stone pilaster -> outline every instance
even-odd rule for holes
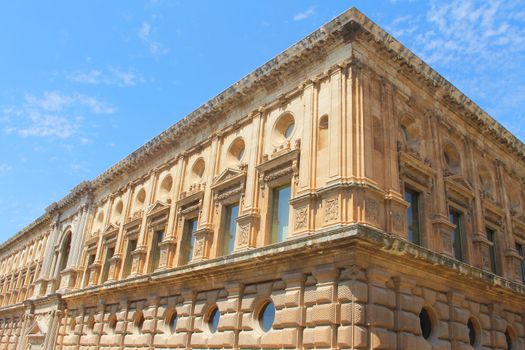
[[[392,289],[393,284],[389,274],[384,270],[377,268],[369,268],[366,273],[369,284],[369,297],[368,304],[366,308],[366,318],[369,329],[370,349],[387,349],[396,347],[396,333],[393,331],[394,327],[394,311],[396,307],[396,292]]]
[[[318,266],[312,273],[312,276],[305,281],[308,285],[311,279],[312,285],[305,287],[304,298],[304,306],[306,310],[306,327],[303,332],[303,345],[307,348],[337,348],[337,334],[338,314],[337,309],[338,305],[337,300],[337,281],[339,274],[339,269],[332,265]]]

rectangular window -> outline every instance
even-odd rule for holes
[[[224,230],[223,240],[222,255],[226,255],[230,254],[234,251],[235,247],[236,233],[236,227],[237,225],[236,220],[238,216],[239,208],[239,204],[235,204],[226,207],[223,225],[223,232]]]
[[[289,215],[289,203],[291,196],[291,188],[289,184],[285,186],[273,189],[272,204],[272,223],[271,230],[270,243],[275,243],[285,241],[288,233]]]
[[[462,215],[458,212],[450,209],[450,222],[456,226],[452,233],[452,238],[451,236],[453,247],[454,257],[458,260],[463,261],[462,237]]]
[[[153,234],[150,256],[150,272],[152,272],[156,270],[159,266],[160,262],[160,255],[161,247],[160,245],[164,238],[164,232],[162,231],[158,231]]]
[[[86,286],[90,283],[89,282],[91,271],[90,266],[94,263],[95,259],[95,254],[90,254],[92,255],[89,255],[86,269],[87,269],[85,282],[84,282]]]
[[[408,231],[408,240],[413,243],[420,245],[421,243],[420,228],[420,224],[419,201],[420,193],[407,188],[405,191],[405,200],[410,204],[406,211],[406,216]]]
[[[183,235],[183,241],[181,247],[180,253],[182,258],[181,261],[182,264],[186,264],[191,261],[193,255],[194,237],[194,233],[197,229],[197,222],[198,224],[197,218],[186,220]]]
[[[516,249],[518,253],[522,258],[520,262],[520,269],[522,281],[525,285],[525,251],[524,246],[520,244],[516,244]]]
[[[137,239],[133,239],[128,241],[128,245],[127,246],[125,259],[123,271],[122,278],[125,278],[129,276],[131,272],[132,262],[132,252],[136,249],[137,243]]]
[[[101,277],[101,283],[104,283],[108,278],[109,269],[110,265],[110,259],[113,257],[114,253],[114,247],[110,247],[112,248],[107,248],[105,260]]]
[[[492,243],[490,247],[489,248],[489,255],[491,271],[495,274],[498,274],[497,267],[497,254],[496,239],[494,230],[488,229],[487,227],[486,232],[487,240]]]

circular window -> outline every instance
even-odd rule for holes
[[[328,118],[328,114],[327,116],[326,114],[322,116],[319,121],[319,128],[324,130],[328,129],[329,123]]]
[[[275,317],[275,307],[273,303],[271,302],[267,302],[261,309],[258,316],[259,325],[264,332],[268,332],[272,327]]]
[[[110,330],[114,333],[114,332],[116,328],[117,322],[117,318],[115,314],[111,315],[108,321],[108,326]]]
[[[467,325],[468,329],[469,343],[472,347],[473,346],[476,344],[477,338],[477,330],[475,326],[475,324],[472,318],[470,320],[469,318]]]
[[[121,212],[122,214],[123,208],[123,204],[122,200],[119,200],[115,206],[115,212],[117,216],[120,216]]]
[[[72,317],[69,325],[70,332],[73,333],[75,332],[76,325],[76,321],[75,317]]]
[[[294,131],[295,127],[295,121],[293,116],[289,113],[285,113],[280,116],[274,127],[274,136],[279,142],[283,142],[291,137]]]
[[[192,168],[192,172],[195,177],[200,179],[203,176],[205,168],[205,164],[203,159],[201,158],[194,163],[194,164]]]
[[[87,334],[91,334],[94,328],[95,324],[95,319],[93,315],[92,315],[88,317],[86,326],[87,328]]]
[[[235,141],[233,141],[229,149],[229,154],[232,161],[236,162],[241,161],[244,155],[245,151],[245,144],[242,138],[238,137]]]
[[[512,343],[513,345],[513,340],[512,342],[513,337],[512,337],[509,329],[507,328],[505,332],[505,338],[507,346],[507,350],[512,350],[513,348]]]
[[[429,339],[432,333],[432,323],[431,318],[427,310],[428,309],[423,308],[420,313],[419,315],[421,332],[424,339]]]
[[[168,320],[168,323],[171,333],[176,333],[177,322],[178,320],[178,316],[176,312],[173,312],[173,313]]]
[[[137,331],[137,332],[141,333],[142,331],[143,326],[144,322],[144,317],[142,312],[140,312],[136,315],[134,324]]]
[[[208,321],[207,321],[209,329],[211,333],[215,333],[217,331],[220,317],[220,312],[217,307],[214,307],[210,313],[208,317]]]
[[[458,151],[450,144],[446,146],[443,154],[447,171],[451,174],[455,174],[453,175],[459,174],[461,167],[461,160]]]
[[[104,217],[104,213],[101,211],[100,211],[97,217],[97,220],[100,225],[103,221]]]

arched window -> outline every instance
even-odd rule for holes
[[[461,159],[459,153],[455,147],[451,144],[447,144],[444,149],[443,155],[444,159],[445,167],[445,175],[457,175],[461,173]]]
[[[192,174],[195,181],[200,181],[202,178],[204,174],[205,168],[205,163],[203,159],[201,158],[199,158],[194,164],[192,168]]]
[[[244,140],[240,137],[239,137],[234,140],[230,146],[228,151],[229,163],[234,164],[239,162],[243,159],[245,151],[245,144]]]
[[[71,234],[72,233],[68,232],[62,244],[61,250],[60,251],[60,255],[59,272],[63,271],[67,267],[67,263],[71,248]]]
[[[280,143],[290,139],[293,134],[295,130],[295,120],[292,114],[288,112],[285,112],[278,118],[275,124],[273,134],[275,140]]]
[[[170,195],[173,183],[173,180],[171,175],[166,175],[162,181],[159,190],[159,199],[162,201],[166,202],[170,202]]]

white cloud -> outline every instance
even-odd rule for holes
[[[401,16],[393,19],[387,29],[397,37],[425,61],[433,66],[450,81],[494,116],[520,138],[525,140],[525,130],[522,126],[523,115],[521,111],[525,110],[525,89],[518,88],[525,85],[522,65],[525,60],[525,7],[517,2],[507,1],[456,0],[447,2],[437,1],[430,2],[424,15],[415,17]]]
[[[132,71],[127,71],[110,66],[105,70],[100,70],[94,69],[87,71],[82,71],[78,70],[66,75],[68,79],[75,82],[94,85],[111,85],[125,87],[131,87],[143,82],[145,81],[141,76]]]
[[[147,46],[149,51],[152,55],[157,57],[161,55],[165,54],[169,52],[169,48],[164,47],[160,42],[156,41],[152,38],[152,27],[150,23],[145,21],[139,28],[138,32],[138,36],[141,41]]]
[[[111,114],[115,112],[116,108],[98,100],[90,96],[76,93],[68,95],[57,91],[46,91],[39,97],[32,95],[25,96],[24,101],[19,107],[6,107],[2,109],[2,119],[4,126],[3,130],[7,134],[16,134],[23,137],[46,137],[66,139],[78,133],[83,123],[84,119],[83,114]]]
[[[1,163],[0,166],[0,176],[4,176],[5,175],[13,170],[13,167],[10,165],[5,163]]]
[[[293,18],[294,21],[300,21],[308,18],[314,14],[315,12],[315,6],[313,6],[304,11],[302,11],[294,15]]]

